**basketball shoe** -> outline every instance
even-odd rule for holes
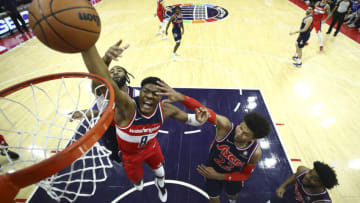
[[[158,194],[159,198],[161,201],[162,202],[166,202],[167,200],[167,190],[165,186],[165,182],[164,181],[164,186],[162,187],[160,187],[159,182],[160,179],[159,178],[155,178],[155,185],[158,190]]]

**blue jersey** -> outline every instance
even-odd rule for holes
[[[180,29],[183,22],[183,18],[181,14],[178,16],[175,14],[174,13],[174,17],[175,17],[172,22],[173,26],[173,29]]]
[[[232,172],[241,171],[243,166],[248,163],[249,163],[258,147],[259,146],[257,141],[253,141],[247,146],[243,148],[238,148],[240,147],[235,146],[234,142],[235,130],[234,124],[232,122],[232,128],[228,133],[223,139],[219,140],[215,138],[211,146],[209,156],[208,165],[214,168],[217,172],[222,173],[228,173]]]
[[[311,29],[312,25],[312,22],[308,29],[304,32],[301,32],[300,35],[306,36],[310,36]],[[309,16],[304,17],[302,21],[300,29],[303,29],[304,28],[306,23],[305,22],[306,19],[310,17],[312,17],[312,15],[307,15]]]
[[[310,193],[305,191],[302,181],[305,176],[305,174],[309,172],[309,170],[307,170],[302,173],[296,177],[296,181],[294,185],[286,190],[282,199],[284,201],[282,202],[291,203],[307,203],[326,202],[331,202],[330,196],[326,190],[320,193]]]

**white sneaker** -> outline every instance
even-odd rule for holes
[[[172,56],[172,60],[175,61],[176,61],[176,56],[173,52]]]
[[[140,185],[135,185],[134,183],[134,187],[139,191],[142,191],[144,187],[143,180],[142,178]]]
[[[166,202],[167,200],[167,190],[165,186],[161,188],[158,184],[158,180],[160,179],[156,178],[155,179],[155,185],[158,190],[158,194],[159,198],[161,201],[162,202]]]
[[[158,29],[157,35],[161,35],[163,33],[159,30]]]
[[[162,40],[166,40],[167,38],[166,34],[165,36],[164,34],[162,37]]]

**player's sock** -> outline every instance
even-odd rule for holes
[[[323,40],[320,30],[317,34],[319,39],[320,45],[320,51],[323,51]]]
[[[142,191],[144,186],[143,181],[143,179],[142,179],[139,185],[134,184],[134,186],[138,191]]]
[[[172,59],[175,60],[176,60],[176,56],[175,53],[172,53]]]
[[[164,33],[165,31],[165,25],[163,21],[160,25],[161,27],[161,29]]]

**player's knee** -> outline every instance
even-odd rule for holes
[[[165,175],[165,171],[163,166],[159,167],[161,168],[155,169],[153,170],[155,175],[155,176],[161,178],[159,177],[164,177]]]

